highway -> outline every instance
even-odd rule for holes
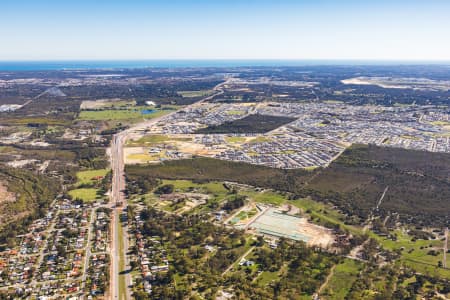
[[[119,230],[126,231],[127,228],[122,228],[120,222],[120,214],[122,213],[122,209],[126,207],[126,200],[123,193],[125,186],[123,152],[124,139],[125,135],[123,132],[113,136],[111,147],[111,166],[113,174],[112,178],[111,203],[113,207],[111,225],[112,232],[111,237],[112,237],[111,248],[111,283],[110,285],[111,289],[111,299],[131,299],[128,287],[126,290],[124,295],[119,295],[119,273],[125,270],[120,270],[119,266],[119,262],[121,255],[125,258],[125,253],[120,253],[120,248]],[[115,204],[122,202],[122,207]]]
[[[125,291],[120,291],[120,273],[129,270],[130,266],[126,253],[128,252],[128,225],[121,226],[120,219],[120,215],[127,209],[127,201],[124,192],[126,186],[125,182],[124,165],[123,148],[126,143],[127,138],[133,133],[146,129],[158,122],[178,112],[179,111],[175,111],[160,117],[147,120],[121,132],[114,135],[111,142],[110,155],[110,160],[112,172],[112,184],[110,196],[110,203],[113,208],[111,218],[111,245],[110,249],[111,253],[110,299],[131,299],[131,291],[132,279],[129,272],[125,272],[124,277],[126,287]],[[230,78],[212,89],[216,92],[189,106],[195,106],[200,105],[204,102],[210,100],[214,97],[224,93],[223,86],[229,82]],[[125,261],[123,271],[120,267],[120,262],[121,258]],[[122,234],[123,245],[120,245],[119,234]],[[115,205],[120,202],[123,205]],[[123,247],[123,251],[119,250]]]

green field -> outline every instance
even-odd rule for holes
[[[137,140],[129,141],[126,146],[147,146],[151,144],[159,144],[167,142],[174,141],[187,142],[192,141],[192,138],[188,137],[172,137],[164,135],[147,135]]]
[[[202,97],[204,97],[212,94],[213,92],[213,90],[201,90],[199,91],[179,91],[178,94],[185,98]]]
[[[112,110],[114,109],[109,109],[90,111],[81,111],[78,117],[79,120],[99,121],[120,120],[141,120],[159,117],[163,115],[168,114],[171,110],[159,110],[151,114],[143,115],[140,111],[144,109],[148,109],[148,107],[133,107],[128,109],[120,109]]]
[[[92,202],[96,200],[97,196],[97,192],[98,190],[94,188],[81,188],[79,189],[75,189],[68,192],[70,196],[74,199],[78,199],[77,198],[82,200],[85,202]]]
[[[109,110],[87,111],[81,111],[79,115],[78,119],[83,120],[99,121],[102,120],[117,120],[138,119],[142,119],[142,115],[140,111],[133,109],[128,110]]]
[[[173,184],[175,189],[176,190],[187,191],[192,188],[198,189],[199,191],[203,191],[209,194],[212,194],[217,196],[221,196],[225,197],[228,191],[223,185],[222,183],[218,182],[213,182],[215,181],[204,183],[193,183],[192,181],[186,180],[163,180],[163,184]]]
[[[402,252],[400,260],[405,264],[424,274],[434,274],[444,278],[450,279],[450,269],[445,269],[437,267],[439,261],[441,261],[443,257],[443,241],[437,240],[423,240],[419,239],[412,242],[412,237],[402,231],[398,230],[394,232],[397,236],[397,240],[393,241],[383,237],[375,236],[378,242],[386,249],[393,251],[397,250]],[[431,250],[437,250],[440,254],[436,256],[427,254]]]
[[[99,189],[97,184],[98,182],[93,178],[98,177],[105,177],[110,170],[108,169],[99,169],[97,170],[90,170],[80,171],[76,173],[77,178],[77,182],[75,185],[76,189],[74,189],[68,192],[70,196],[74,199],[80,199],[86,202],[92,202],[99,198],[98,193]]]
[[[225,188],[221,182],[212,181],[205,183],[194,183],[188,180],[163,180],[163,184],[173,184],[175,188],[182,191],[187,191],[193,188],[197,189],[201,192],[206,192],[204,193],[210,194],[217,198],[223,198],[227,197],[229,191]],[[250,199],[256,202],[269,204],[280,205],[286,202],[286,197],[276,192],[270,191],[265,191],[259,192],[252,189],[243,189],[239,191],[239,195],[245,195]],[[241,212],[245,214],[247,213]]]
[[[354,260],[349,259],[345,259],[343,262],[337,265],[334,270],[333,275],[324,290],[320,296],[324,299],[331,300],[338,300],[345,299],[350,289],[357,278],[358,274],[362,268],[362,264]]]
[[[109,169],[101,169],[97,170],[90,170],[77,172],[76,177],[77,175],[77,186],[82,185],[89,184],[93,184],[96,182],[95,177],[104,177],[109,171]]]
[[[282,195],[278,193],[270,191],[259,192],[252,190],[242,190],[244,191],[240,191],[240,194],[248,196],[250,199],[256,202],[270,204],[278,205],[282,205],[286,200],[285,196]]]
[[[264,287],[271,283],[271,282],[276,280],[279,279],[279,272],[277,271],[273,272],[267,271],[263,271],[259,276],[257,281],[258,285]]]
[[[233,136],[228,136],[230,137],[225,137],[225,140],[229,143],[243,143],[247,140],[246,139],[245,137]]]

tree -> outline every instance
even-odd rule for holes
[[[154,193],[160,195],[165,194],[169,194],[173,193],[174,189],[174,185],[170,184],[166,184],[157,188]]]
[[[133,271],[138,265],[138,264],[135,260],[131,260],[130,262],[130,266]]]

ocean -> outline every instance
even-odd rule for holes
[[[344,65],[408,65],[449,64],[449,62],[425,61],[386,61],[364,60],[126,60],[74,60],[70,61],[0,61],[0,71],[40,71],[63,70],[81,70],[104,69],[126,69],[149,68],[186,68],[227,67],[270,67],[293,66],[321,66]]]

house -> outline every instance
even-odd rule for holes
[[[250,260],[248,260],[244,259],[240,261],[239,265],[242,266],[250,266],[254,265],[254,262]]]
[[[216,249],[214,247],[210,245],[206,245],[205,248],[207,250],[210,252],[212,252]]]

